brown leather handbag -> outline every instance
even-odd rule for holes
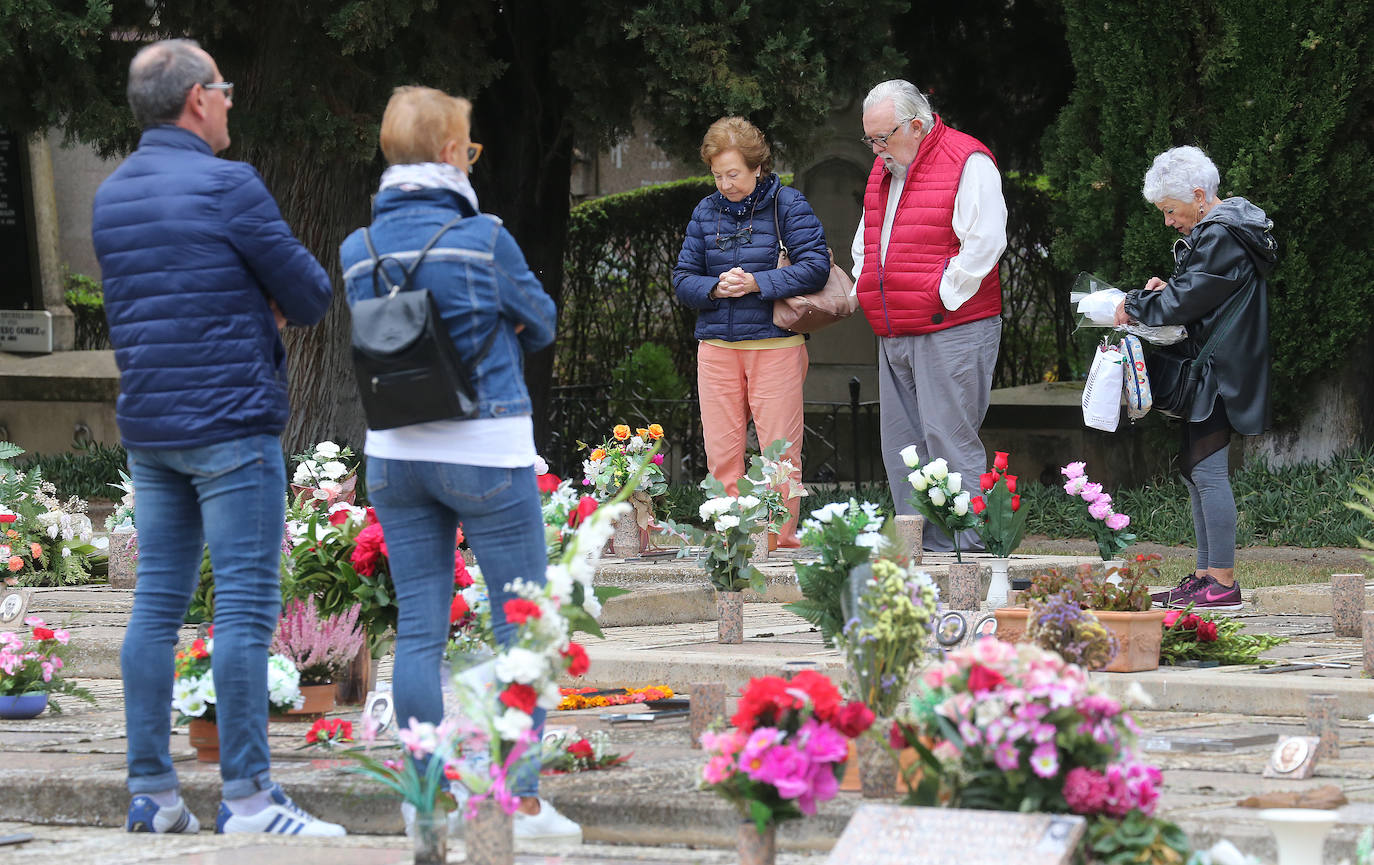
[[[855,312],[858,306],[852,279],[844,270],[834,264],[833,251],[827,248],[831,266],[826,283],[820,290],[808,294],[779,298],[774,301],[772,318],[775,326],[798,333],[812,333],[846,318]],[[780,187],[774,201],[775,221],[779,245],[778,268],[791,265],[785,243],[778,202],[781,191]]]

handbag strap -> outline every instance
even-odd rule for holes
[[[414,262],[408,268],[392,256],[379,256],[371,240],[369,227],[363,228],[363,239],[367,249],[372,258],[373,266],[372,280],[374,295],[381,297],[377,282],[379,272],[386,278],[392,295],[409,287],[412,277],[429,252],[448,230],[468,217],[461,213],[440,228],[420,249]],[[493,326],[469,364],[474,371],[487,354],[499,329]],[[402,267],[404,278],[401,285],[394,285],[384,272],[384,264],[389,260]]]
[[[775,228],[777,235],[779,250],[779,254],[788,258],[790,263],[790,255],[783,238],[783,228],[780,216],[779,202],[783,185],[779,177],[774,203]]]
[[[1207,359],[1212,355],[1222,339],[1228,333],[1238,316],[1244,304],[1237,302],[1242,296],[1247,298],[1253,293],[1254,287],[1253,281],[1243,293],[1235,294],[1226,302],[1231,305],[1217,329],[1209,336],[1193,362],[1194,368],[1199,369],[1203,367]]]

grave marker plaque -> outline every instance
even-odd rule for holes
[[[871,804],[858,807],[827,859],[827,865],[988,865],[1068,865],[1087,827],[1082,816],[899,806]]]
[[[24,138],[0,127],[0,261],[4,262],[4,272],[0,279],[0,309],[28,309],[33,307],[36,296],[37,261],[31,219],[31,207],[26,148]]]

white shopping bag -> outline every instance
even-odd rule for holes
[[[1116,431],[1119,421],[1124,379],[1123,356],[1115,346],[1098,345],[1084,390],[1082,400],[1084,422],[1087,427],[1109,432]]]

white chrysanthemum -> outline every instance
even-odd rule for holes
[[[533,724],[530,716],[514,708],[508,708],[502,715],[495,719],[493,725],[497,733],[504,741],[515,741],[532,728]]]
[[[729,529],[738,527],[740,523],[740,518],[732,514],[723,514],[717,518],[714,525],[717,532],[723,532]]]
[[[717,515],[728,511],[731,507],[734,501],[731,497],[715,497],[709,499],[700,506],[699,511],[700,518],[704,521],[712,520]]]
[[[315,458],[319,460],[332,460],[338,457],[341,451],[340,446],[330,441],[322,441],[315,446],[314,453]]]
[[[293,474],[292,483],[298,486],[304,486],[308,485],[312,482],[313,478],[308,468],[306,463],[301,463],[296,466]]]
[[[348,471],[347,467],[341,462],[335,460],[326,462],[321,466],[321,470],[325,477],[333,480],[337,480],[343,477]]]
[[[822,523],[828,523],[837,517],[843,517],[848,509],[848,502],[835,502],[826,505],[812,512],[812,517]]]
[[[544,656],[528,649],[517,647],[509,650],[497,658],[495,667],[497,675],[502,681],[524,684],[532,684],[544,676],[548,668],[548,661]]]

